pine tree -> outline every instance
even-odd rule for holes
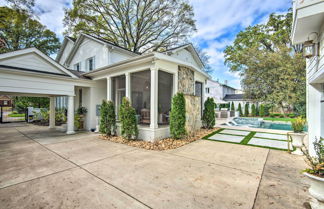
[[[251,112],[251,116],[254,117],[256,116],[256,109],[255,104],[252,104],[251,110],[252,108]]]
[[[233,103],[232,101],[231,106],[231,111],[235,111],[234,101]]]
[[[239,116],[242,117],[243,115],[241,104],[242,103],[239,103],[237,111],[239,112]]]
[[[265,111],[264,106],[262,103],[260,106],[260,109],[259,113],[260,117],[264,117],[265,115]]]
[[[244,116],[247,117],[249,116],[249,103],[246,103],[245,105]]]
[[[204,128],[210,129],[214,127],[215,123],[215,104],[213,98],[208,97],[204,104],[204,108],[202,120]]]

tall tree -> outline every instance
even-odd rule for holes
[[[167,49],[185,42],[192,32],[196,30],[193,9],[187,0],[126,0],[122,1],[114,0],[73,0],[73,7],[66,10],[64,22],[68,29],[67,33],[76,35],[82,32],[94,35],[131,50],[135,52],[145,52],[151,50]]]
[[[56,53],[60,46],[60,42],[55,33],[49,30],[43,25],[38,21],[32,18],[30,14],[24,10],[13,9],[6,7],[0,7],[0,39],[2,43],[0,49],[0,53],[3,53],[25,48],[33,47],[37,48],[43,52],[48,55]]]
[[[230,67],[231,71],[240,72],[242,79],[242,85],[247,97],[251,98],[257,101],[263,101],[272,104],[278,105],[283,111],[285,106],[290,108],[297,104],[305,105],[305,67],[305,63],[302,57],[300,46],[292,46],[290,38],[290,34],[292,21],[292,14],[290,11],[285,14],[279,15],[271,14],[267,23],[249,27],[239,33],[231,46],[227,46],[225,50],[225,63]]]
[[[18,10],[23,10],[31,13],[33,12],[33,8],[35,5],[35,0],[5,0],[11,7],[12,8]]]

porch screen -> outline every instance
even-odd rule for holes
[[[150,86],[151,88],[150,70],[146,70],[144,71],[133,73],[131,73],[131,97],[132,105],[134,108],[136,112],[137,116],[137,120],[139,124],[150,124]]]
[[[169,116],[171,108],[171,104],[173,88],[173,75],[169,73],[162,71],[159,70],[158,73],[158,124],[169,124]]]

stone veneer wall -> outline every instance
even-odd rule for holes
[[[195,83],[194,78],[194,71],[186,67],[180,66],[179,65],[178,74],[178,92],[182,93],[186,95],[194,95],[194,87]]]
[[[191,135],[196,131],[200,129],[202,124],[201,119],[201,108],[200,97],[196,96],[193,95],[195,95],[194,86],[195,88],[194,71],[186,67],[180,66],[179,65],[178,74],[178,92],[183,93],[185,97],[186,109],[186,123],[185,127],[188,134]]]
[[[191,135],[201,128],[202,124],[201,119],[201,106],[200,97],[198,96],[188,95],[184,95],[185,99],[186,115],[186,122],[185,127],[188,134]]]

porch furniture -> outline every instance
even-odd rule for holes
[[[141,109],[141,123],[144,124],[150,124],[150,110],[145,108],[143,109]]]

